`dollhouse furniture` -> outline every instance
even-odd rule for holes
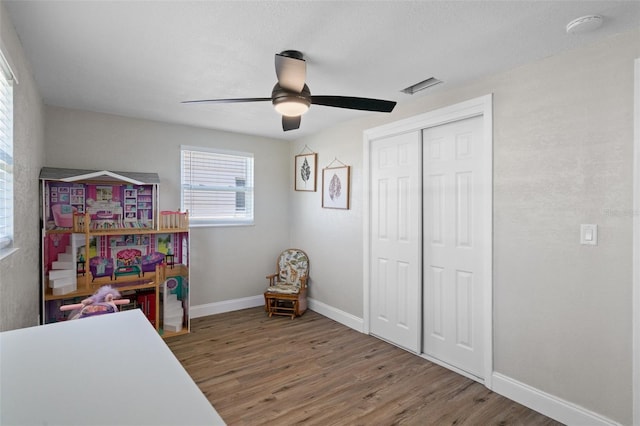
[[[110,201],[94,201],[90,198],[88,201],[88,206],[86,210],[90,215],[94,224],[97,229],[107,229],[112,228],[122,223],[123,211],[120,202]]]
[[[91,273],[92,279],[92,283],[96,278],[105,277],[113,277],[114,272],[114,268],[113,259],[99,256],[95,256],[90,259],[89,264],[89,268]]]
[[[172,270],[175,264],[175,255],[173,254],[169,254],[169,253],[165,255],[167,264]]]
[[[0,358],[2,362],[0,410],[3,424],[20,425],[161,425],[173,426],[190,425],[224,425],[224,422],[168,347],[154,330],[139,309],[135,309],[78,321],[68,321],[9,331],[0,333]],[[131,374],[123,373],[124,366]]]
[[[154,252],[150,254],[142,257],[141,266],[142,273],[143,277],[146,272],[155,272],[156,266],[160,264],[164,261],[165,257],[164,253],[158,252]]]
[[[137,265],[141,263],[141,256],[142,254],[140,249],[134,248],[126,248],[117,252],[117,266],[120,267],[126,266]]]
[[[118,277],[132,275],[139,277],[140,277],[141,273],[141,269],[139,265],[129,265],[127,266],[122,266],[118,267],[114,273],[114,274],[116,281]]]
[[[40,172],[42,204],[41,216],[43,247],[41,261],[41,316],[43,324],[64,321],[68,313],[60,311],[60,306],[75,303],[91,295],[101,286],[108,285],[115,287],[133,301],[126,308],[140,308],[154,328],[165,338],[190,331],[189,302],[189,220],[187,212],[173,211],[159,212],[159,177],[157,173],[119,172],[43,167]],[[160,303],[160,289],[169,278],[177,278],[182,283],[179,300],[185,308],[179,327],[172,323],[165,330]],[[165,253],[175,254],[175,263],[171,269],[165,267]],[[82,274],[82,266],[77,262],[85,258],[88,273]]]
[[[291,248],[282,252],[278,258],[276,265],[277,272],[266,277],[269,281],[269,285],[264,294],[265,302],[265,310],[270,315],[283,315],[290,316],[292,319],[303,314],[307,308],[307,285],[309,269],[309,262],[308,257],[305,252],[299,249]]]
[[[139,249],[131,248],[128,248],[117,251],[116,263],[117,267],[114,273],[116,280],[119,276],[134,275],[140,277],[141,271],[141,257],[142,253]]]
[[[54,222],[57,227],[67,228],[71,228],[73,225],[73,215],[77,210],[76,208],[68,204],[56,204],[51,207]]]

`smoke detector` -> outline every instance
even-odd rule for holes
[[[602,16],[598,15],[588,15],[576,19],[568,23],[566,27],[566,32],[570,34],[586,32],[594,30],[598,28],[602,25],[603,20]]]

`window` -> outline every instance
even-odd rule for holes
[[[182,210],[189,210],[190,224],[194,226],[253,224],[253,154],[248,153],[182,146],[181,151],[181,196]]]
[[[0,250],[12,245],[13,238],[13,162],[13,76],[1,52],[0,53]]]

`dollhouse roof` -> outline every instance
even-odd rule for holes
[[[94,170],[72,169],[61,168],[43,167],[40,173],[40,180],[57,180],[65,182],[85,182],[89,181],[122,183],[123,182],[136,185],[149,184],[160,184],[159,174],[155,173],[123,172],[108,171],[106,170],[98,171]]]

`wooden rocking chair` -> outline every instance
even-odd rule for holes
[[[265,302],[265,310],[270,315],[283,315],[290,316],[292,319],[303,314],[307,308],[307,286],[309,267],[309,262],[308,257],[305,252],[299,249],[291,248],[282,252],[278,258],[277,263],[277,272],[266,277],[269,281],[269,286],[264,294]]]

